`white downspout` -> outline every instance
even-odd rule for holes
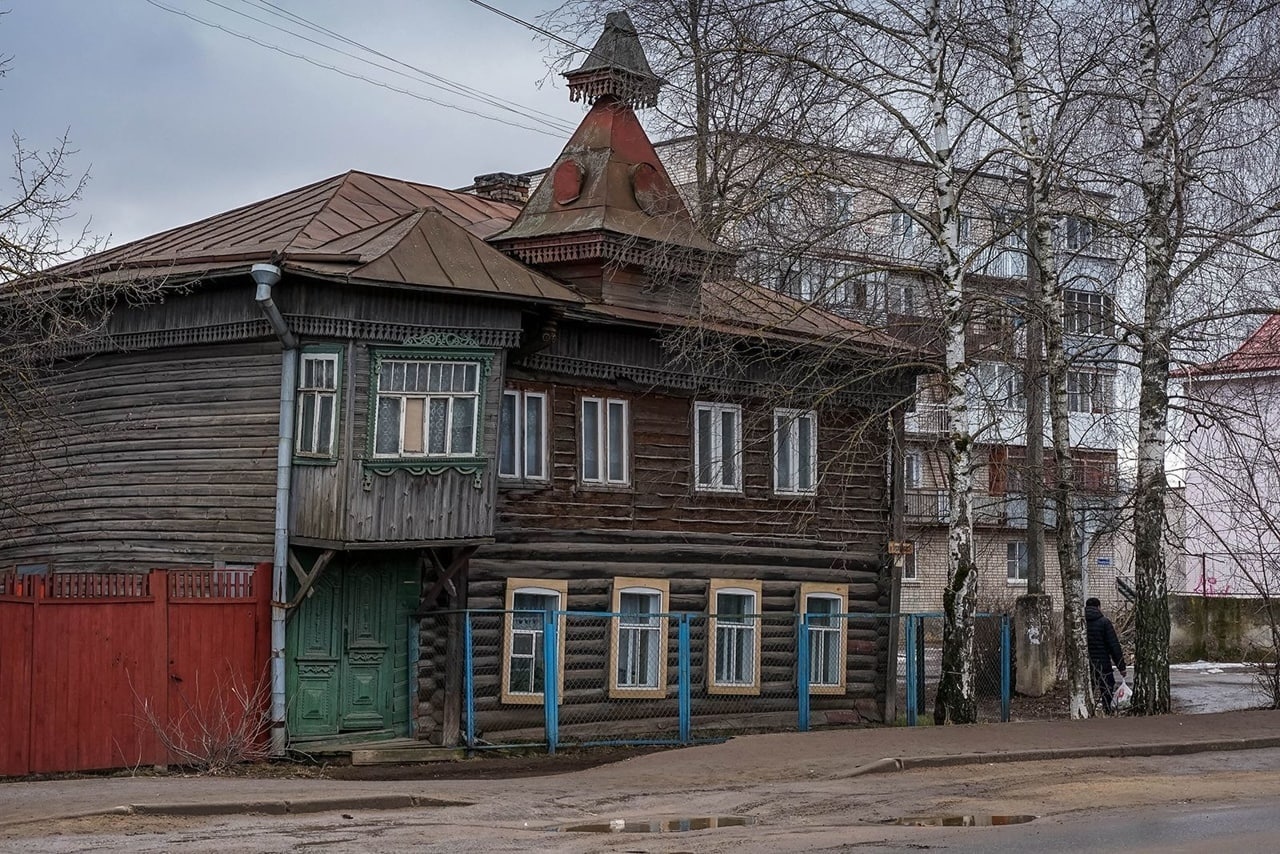
[[[285,677],[285,637],[290,501],[298,359],[298,342],[272,299],[272,287],[281,280],[281,268],[272,264],[254,264],[250,273],[257,287],[255,299],[282,344],[279,429],[278,436],[272,587],[271,636],[271,754],[282,756],[287,748]]]

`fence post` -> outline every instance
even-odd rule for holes
[[[558,612],[553,611],[544,613],[544,631],[543,646],[544,672],[543,676],[544,698],[544,717],[548,754],[555,754],[558,742],[558,684],[559,678],[557,629],[558,621]]]
[[[927,700],[927,667],[925,651],[925,636],[924,627],[926,615],[918,613],[915,617],[917,624],[915,635],[915,648],[913,652],[917,659],[916,674],[916,710],[917,716],[924,713]]]
[[[1000,633],[1001,683],[1001,722],[1007,722],[1010,718],[1011,692],[1011,670],[1010,665],[1011,643],[1011,631],[1009,615],[1005,614],[1001,616]]]
[[[691,740],[691,702],[690,631],[688,614],[680,614],[678,626],[678,715],[679,741],[683,744],[688,744]]]
[[[809,731],[810,703],[810,652],[809,617],[808,613],[803,613],[799,623],[799,635],[797,641],[797,657],[798,727],[799,731],[804,732]]]
[[[916,615],[907,614],[905,620],[905,647],[906,651],[905,674],[906,724],[910,727],[916,726],[917,706],[916,694],[917,690],[916,674],[917,666],[915,637],[916,633]]]
[[[471,611],[463,611],[463,640],[464,650],[463,675],[464,685],[465,743],[468,749],[474,749],[475,743],[475,704],[473,643]]]

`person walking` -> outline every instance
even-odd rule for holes
[[[1122,648],[1111,620],[1103,614],[1098,597],[1091,597],[1086,600],[1085,616],[1087,625],[1087,642],[1089,657],[1095,688],[1101,698],[1104,714],[1112,714],[1114,705],[1114,692],[1116,683],[1112,667],[1113,663],[1118,668],[1122,678],[1128,674]]]

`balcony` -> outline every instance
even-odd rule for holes
[[[949,435],[951,431],[949,413],[945,404],[929,403],[917,403],[915,411],[905,413],[905,432],[910,435],[935,436]]]
[[[973,272],[977,274],[1006,279],[1023,278],[1027,277],[1027,257],[1024,249],[1002,246],[993,246],[978,253],[974,261]]]
[[[1023,494],[990,495],[974,494],[973,499],[974,526],[995,527],[1022,530],[1027,529],[1027,497]],[[947,490],[907,490],[905,494],[905,522],[909,525],[944,525],[950,522],[950,498]],[[1045,528],[1056,528],[1056,510],[1047,503],[1044,513]]]
[[[949,494],[944,490],[907,490],[905,494],[905,522],[909,524],[922,525],[945,524],[949,522],[950,511]]]

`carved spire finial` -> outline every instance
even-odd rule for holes
[[[664,82],[653,73],[639,40],[636,29],[625,11],[610,12],[606,18],[604,31],[581,66],[566,73],[571,100],[592,103],[607,94],[634,108],[653,107],[657,105],[659,91]]]

